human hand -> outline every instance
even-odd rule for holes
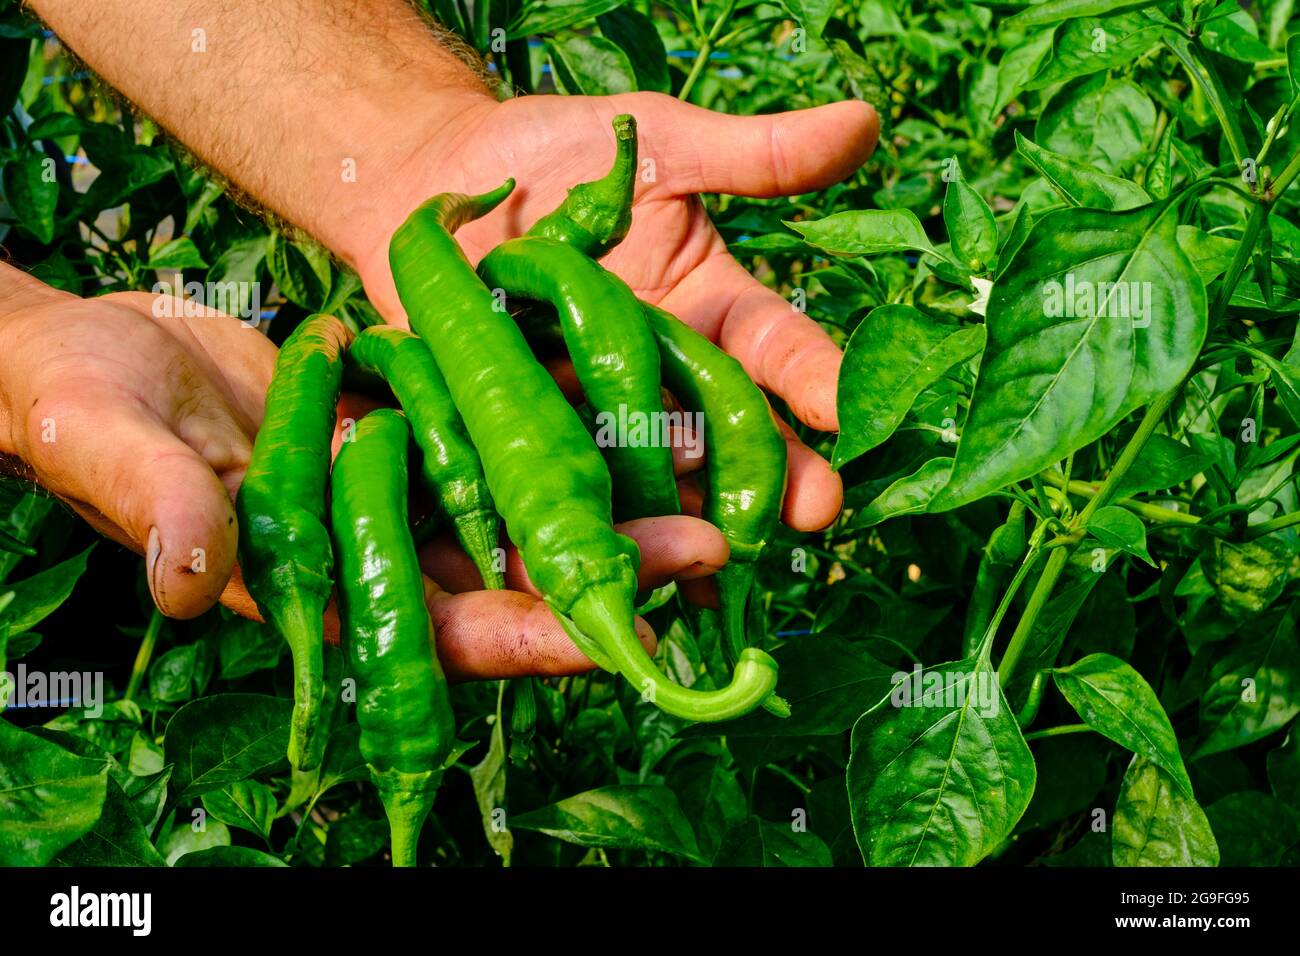
[[[785,399],[801,420],[824,431],[837,428],[835,394],[841,353],[821,327],[757,281],[730,255],[695,194],[708,191],[754,196],[788,195],[822,188],[850,174],[871,154],[878,132],[878,120],[870,105],[848,102],[774,116],[732,117],[707,111],[659,94],[640,93],[606,97],[528,96],[500,103],[484,100],[468,105],[453,123],[445,124],[398,169],[368,245],[363,235],[354,257],[373,302],[391,320],[404,320],[387,265],[388,237],[414,207],[436,191],[482,192],[513,175],[519,183],[513,197],[494,214],[466,226],[456,236],[473,262],[556,207],[574,184],[603,176],[613,155],[612,117],[627,112],[637,117],[642,159],[654,160],[653,182],[638,181],[631,232],[603,262],[644,298],[678,315],[739,359],[757,383]],[[782,517],[800,531],[823,527],[837,515],[842,500],[840,480],[827,464],[786,430],[791,474]]]
[[[196,617],[218,600],[246,617],[259,617],[236,567],[237,528],[231,502],[246,469],[276,357],[274,344],[238,320],[206,308],[145,293],[117,293],[87,300],[55,290],[8,266],[0,265],[0,353],[7,357],[0,375],[0,451],[9,467],[46,487],[106,536],[145,556],[149,588],[161,612],[174,618]],[[421,553],[427,573],[426,596],[438,630],[439,653],[450,676],[465,679],[577,673],[592,668],[532,591],[515,550],[508,550],[507,584],[518,591],[485,592],[468,560],[449,541],[434,541]],[[631,522],[620,529],[637,539],[643,555],[642,581],[645,588],[710,574],[727,561],[727,545],[713,526],[689,516]],[[340,403],[339,418],[359,418],[373,403],[347,394]],[[337,640],[337,617],[331,607],[326,623],[326,634]],[[654,633],[639,620],[641,638],[653,649]]]

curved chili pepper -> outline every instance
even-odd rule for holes
[[[396,410],[382,409],[365,416],[357,425],[354,439],[344,444],[333,469],[331,517],[340,575],[339,604],[342,640],[357,687],[357,717],[361,732],[359,744],[389,819],[394,867],[415,866],[418,837],[434,801],[456,730],[447,686],[434,648],[434,632],[424,598],[423,578],[407,522],[407,452],[410,433],[406,419]]]
[[[721,531],[730,545],[730,561],[715,574],[721,605],[724,646],[730,658],[736,660],[747,645],[745,610],[754,579],[754,566],[778,524],[787,475],[786,444],[773,419],[767,400],[740,363],[690,327],[663,310],[643,303],[644,316],[659,345],[664,383],[688,411],[702,412],[708,485],[702,516]]]
[[[758,649],[745,649],[726,689],[701,693],[673,683],[654,666],[635,633],[633,612],[639,552],[634,541],[612,530],[609,471],[577,415],[548,373],[534,358],[523,335],[476,274],[451,234],[457,227],[490,211],[512,191],[513,180],[482,196],[437,195],[417,209],[396,232],[390,244],[390,261],[397,289],[412,326],[430,346],[479,453],[493,497],[532,580],[581,650],[600,667],[622,673],[662,710],[692,720],[722,720],[749,712],[771,694],[777,674],[775,661]]]
[[[399,328],[375,326],[363,331],[352,343],[347,356],[363,370],[379,374],[388,384],[409,419],[417,444],[423,453],[422,472],[425,485],[435,497],[442,513],[451,520],[459,541],[476,566],[487,589],[501,589],[505,584],[493,558],[498,540],[498,520],[477,452],[466,434],[463,423],[432,354],[418,336]]]
[[[544,237],[564,242],[594,259],[602,257],[625,237],[631,225],[631,202],[637,165],[637,135],[635,118],[623,113],[613,119],[616,144],[616,157],[609,173],[599,180],[580,184],[571,189],[562,205],[538,221],[525,234],[530,237]]]
[[[235,504],[239,529],[238,554],[244,582],[264,619],[283,637],[293,655],[294,703],[288,754],[295,769],[310,770],[320,764],[328,729],[320,726],[323,692],[323,614],[331,594],[333,555],[324,521],[332,439],[342,375],[342,353],[352,335],[342,322],[330,315],[313,315],[302,322],[285,341],[279,353],[266,401],[265,412]]]
[[[613,483],[615,518],[621,520],[679,513],[671,446],[659,433],[663,407],[659,376],[659,352],[641,313],[637,298],[622,281],[576,249],[553,239],[528,237],[502,242],[481,261],[478,271],[486,284],[510,295],[549,303],[556,308],[575,373],[593,410],[614,423],[628,422],[641,433],[617,434],[604,450]]]

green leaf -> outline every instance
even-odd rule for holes
[[[820,838],[811,832],[794,830],[790,823],[778,824],[754,817],[733,826],[726,834],[710,865],[717,867],[828,867],[833,865],[830,850]]]
[[[329,257],[322,249],[311,244],[302,244],[291,242],[282,233],[274,232],[270,236],[266,254],[268,268],[281,294],[296,304],[310,311],[318,310],[327,299],[330,290],[331,272]]]
[[[987,661],[968,659],[907,674],[893,693],[854,724],[847,779],[854,829],[864,860],[871,866],[975,865],[1008,838],[1032,798],[1036,775],[1033,759]],[[941,688],[930,696],[909,690],[918,682],[923,693],[933,681]]]
[[[63,112],[54,112],[34,120],[26,131],[27,138],[32,141],[44,139],[59,139],[78,135],[83,127],[82,120],[74,114]]]
[[[107,781],[106,796],[101,814],[92,829],[62,851],[51,861],[51,865],[82,867],[113,867],[164,866],[164,860],[155,849],[131,802],[116,781],[110,777]]]
[[[1027,85],[1027,89],[1036,90],[1062,83],[1080,76],[1127,65],[1146,53],[1159,43],[1170,27],[1147,18],[1141,11],[1100,18],[1088,17],[1073,19],[1060,28],[1053,48],[1052,55]]]
[[[1145,526],[1140,518],[1123,508],[1116,506],[1106,506],[1094,513],[1087,526],[1087,531],[1102,544],[1135,555],[1155,567],[1147,549]]]
[[[274,794],[268,786],[259,782],[246,780],[229,783],[219,791],[210,791],[202,795],[202,804],[210,815],[225,824],[249,831],[267,840],[275,814],[277,801]]]
[[[849,524],[853,530],[872,527],[891,518],[927,512],[935,498],[947,484],[954,459],[941,457],[928,460],[913,473],[897,479],[892,483],[864,508],[853,516]]]
[[[488,751],[481,762],[469,770],[485,836],[505,865],[509,865],[513,849],[514,838],[508,827],[515,825],[515,819],[506,817],[508,764],[502,707],[505,685],[503,680],[498,686],[496,711]]]
[[[945,375],[949,369],[981,352],[986,334],[983,326],[959,326],[931,317],[908,305],[886,305],[873,310],[855,329],[847,345],[840,372],[837,403],[840,429],[831,464],[836,469],[885,441],[897,429],[920,394]]]
[[[67,600],[85,569],[89,554],[94,548],[93,544],[83,552],[27,579],[6,586],[6,590],[14,592],[15,597],[0,614],[0,634],[7,636],[17,634],[30,629],[53,612]]]
[[[992,212],[980,194],[959,177],[948,184],[943,205],[943,216],[953,250],[963,263],[976,272],[984,272],[991,266],[996,257],[998,235],[996,223]]]
[[[148,672],[148,683],[150,695],[154,700],[171,703],[176,703],[190,699],[202,690],[211,671],[210,661],[204,645],[194,643],[171,648],[152,663]]]
[[[1073,18],[1095,16],[1131,9],[1152,6],[1151,0],[1046,0],[1033,4],[1007,21],[1007,26],[1022,29],[1026,27],[1052,23]]]
[[[376,856],[389,846],[391,830],[388,821],[382,813],[372,814],[372,808],[361,805],[331,822],[326,840],[324,865],[328,867],[351,866]]]
[[[76,756],[54,743],[19,729],[0,719],[0,866],[45,866],[61,851],[93,828],[100,817],[106,800],[109,766],[107,761]]]
[[[54,172],[54,160],[43,155],[31,155],[20,157],[6,164],[1,178],[5,198],[21,224],[32,233],[42,245],[52,242],[55,227],[54,216],[57,204],[59,188]]]
[[[191,851],[176,859],[174,867],[288,867],[286,863],[272,855],[252,848],[237,846],[216,846],[206,849]]]
[[[603,96],[637,91],[637,78],[631,62],[620,46],[603,37],[574,34],[548,43],[556,80],[565,92],[574,95]]]
[[[195,811],[193,815],[187,816],[182,814],[168,833],[159,843],[158,850],[165,857],[167,866],[176,865],[177,861],[187,854],[201,851],[216,847],[228,847],[231,843],[229,830],[224,823]]]
[[[1171,489],[1206,471],[1213,464],[1208,457],[1195,451],[1185,444],[1161,433],[1154,433],[1147,441],[1133,466],[1117,483],[1113,498],[1125,498],[1142,493]]]
[[[1056,193],[1070,205],[1102,209],[1127,210],[1150,203],[1148,195],[1139,187],[1125,180],[1099,172],[1091,166],[1081,164],[1037,145],[1016,131],[1015,135],[1018,152],[1048,183]]]
[[[212,265],[207,277],[208,283],[217,286],[217,294],[226,301],[206,303],[213,307],[242,318],[256,320],[257,316],[250,315],[253,292],[265,271],[269,244],[266,237],[256,237],[233,243],[223,251]]]
[[[197,247],[189,237],[183,236],[171,240],[151,251],[148,268],[156,270],[163,269],[202,269],[208,266]]]
[[[283,654],[285,646],[283,640],[270,626],[229,614],[223,613],[219,620],[218,656],[222,680],[235,680],[253,673],[275,667]]]
[[[1291,555],[1285,545],[1262,538],[1254,541],[1234,542],[1215,539],[1201,558],[1201,566],[1206,579],[1214,590],[1223,608],[1234,618],[1250,618],[1261,614],[1279,597],[1288,580]]]
[[[518,13],[507,29],[507,40],[515,40],[538,34],[553,34],[565,28],[597,17],[622,6],[626,0],[531,0],[521,5]]]
[[[665,47],[650,18],[634,9],[620,8],[598,16],[597,21],[603,35],[618,46],[626,55],[635,74],[637,90],[665,93],[670,91],[671,83]]]
[[[1004,53],[998,66],[995,101],[990,118],[994,118],[1026,88],[1052,50],[1054,31],[1048,29],[1038,31]]]
[[[1085,723],[1101,734],[1131,751],[1152,761],[1169,775],[1185,796],[1193,797],[1192,786],[1180,753],[1176,736],[1167,716],[1156,695],[1144,678],[1127,663],[1109,654],[1092,654],[1067,667],[1053,670],[1053,679],[1058,689]]]
[[[907,209],[843,211],[819,220],[794,222],[786,221],[785,225],[797,232],[810,244],[832,255],[856,256],[916,250],[940,256],[932,247],[916,215]]]
[[[823,32],[835,6],[833,0],[782,0],[784,5],[811,37],[820,37]]]
[[[1224,867],[1257,866],[1278,866],[1284,856],[1300,839],[1300,816],[1294,808],[1265,793],[1247,790],[1226,795],[1205,809],[1220,850],[1220,865]]]
[[[1156,108],[1149,96],[1134,81],[1098,74],[1069,84],[1055,96],[1044,110],[1035,128],[1035,142],[1080,163],[1097,167],[1103,173],[1119,175],[1135,172],[1139,161],[1148,155],[1149,145],[1154,139]]]
[[[0,115],[10,114],[21,91],[28,71],[32,44],[31,38],[27,36],[12,36],[0,33]]]
[[[175,766],[172,781],[177,800],[186,800],[234,782],[249,779],[272,770],[285,759],[292,702],[288,699],[250,694],[220,694],[202,698],[182,706],[168,723],[164,740],[165,761]]]
[[[837,735],[850,728],[857,718],[879,702],[891,691],[895,669],[875,660],[858,642],[831,635],[794,639],[771,652],[780,669],[781,694],[791,705],[791,717],[781,718],[760,710],[738,719],[718,724],[695,724],[678,733],[683,738],[724,735],[729,739],[744,737],[792,737]]]
[[[988,341],[949,483],[932,504],[932,510],[947,510],[1039,472],[1103,435],[1128,414],[1168,391],[1188,373],[1205,337],[1208,318],[1204,289],[1176,240],[1174,210],[1167,206],[1116,212],[1082,209],[1062,210],[1039,219],[1009,269],[992,288],[987,313]]]
[[[1210,682],[1202,697],[1200,707],[1201,730],[1204,738],[1193,755],[1194,760],[1215,753],[1243,746],[1283,729],[1300,711],[1300,649],[1292,616],[1287,613],[1270,633],[1257,633],[1227,648],[1225,654],[1211,667]]]
[[[1145,758],[1134,755],[1123,780],[1112,823],[1112,861],[1118,867],[1155,866],[1216,866],[1219,861],[1218,846],[1205,813],[1194,799],[1183,793],[1165,771]]]
[[[662,786],[631,784],[610,786],[587,791],[533,811],[511,817],[512,828],[538,831],[570,843],[591,847],[613,847],[638,850],[657,850],[700,861],[696,840],[673,792]]]

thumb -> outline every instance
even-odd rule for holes
[[[673,194],[718,193],[765,198],[798,194],[824,188],[851,175],[871,156],[879,136],[879,119],[875,109],[863,101],[849,100],[798,111],[746,117],[726,115],[675,101],[666,105],[664,118],[642,124],[649,154],[657,156],[665,168],[666,185]]]
[[[191,618],[208,609],[220,596],[234,564],[237,540],[236,518],[229,493],[205,459],[155,419],[139,412],[92,420],[78,409],[64,408],[51,418],[57,430],[53,441],[42,444],[30,460],[43,484],[60,497],[68,498],[73,507],[102,532],[144,554],[149,587],[157,607],[169,617]]]

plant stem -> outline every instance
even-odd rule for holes
[[[1232,295],[1244,270],[1249,263],[1261,232],[1268,216],[1270,207],[1268,203],[1259,202],[1252,209],[1246,224],[1244,233],[1211,309],[1209,317],[1209,327],[1212,331],[1224,317]],[[1299,152],[1296,159],[1300,159]]]
[[[1265,195],[1265,201],[1270,204],[1280,198],[1287,189],[1300,173],[1300,151],[1297,151],[1280,174],[1269,182]]]
[[[724,27],[729,20],[736,5],[737,0],[729,0],[698,50],[696,58],[689,73],[678,94],[678,100],[687,101],[690,93],[707,64],[714,50],[715,45]]]
[[[153,612],[135,658],[132,671],[127,688],[124,695],[124,700],[132,700],[138,694],[151,661],[164,618],[158,609],[154,608]]]
[[[1256,539],[1286,528],[1300,524],[1300,511],[1282,516],[1248,527],[1242,536],[1243,540],[1248,541]]]
[[[1142,449],[1182,389],[1181,383],[1173,389],[1156,399],[1147,409],[1137,430],[1131,438],[1100,488],[1071,523],[1075,529],[1085,529],[1094,514],[1109,501],[1119,483],[1137,459]],[[998,678],[1003,687],[1007,686],[1032,632],[1037,618],[1049,600],[1052,592],[1074,549],[1074,544],[1053,550],[998,667]]]
[[[1083,723],[1078,724],[1062,725],[1024,734],[1024,738],[1027,742],[1032,740],[1090,731],[1092,730],[1091,726]]]
[[[1041,523],[1035,530],[1026,553],[986,628],[977,653],[980,658],[986,660],[990,658],[993,639],[1014,597],[1039,555],[1041,539],[1047,527],[1047,523]]]
[[[1191,525],[1197,525],[1202,523],[1201,517],[1185,512],[1171,510],[1152,503],[1129,498],[1120,498],[1113,501],[1115,505],[1122,507],[1154,522]],[[1079,480],[1071,480],[1068,484],[1068,493],[1090,499],[1098,493],[1098,485]],[[1049,474],[1046,481],[1056,487],[1061,487],[1061,480]]]

